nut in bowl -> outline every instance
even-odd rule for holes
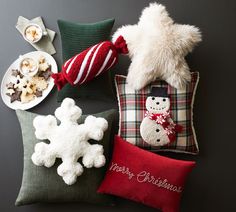
[[[39,25],[32,23],[31,23],[29,24],[24,28],[23,32],[23,36],[26,41],[30,43],[35,43],[39,41],[40,41],[44,34],[45,35],[47,34],[46,30],[44,33],[42,29]]]
[[[24,58],[20,61],[19,65],[19,69],[22,75],[24,75],[26,77],[31,77],[37,74],[37,73],[39,69],[39,62],[32,58]],[[20,57],[21,59],[21,56]]]

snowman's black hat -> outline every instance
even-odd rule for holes
[[[168,95],[167,88],[163,87],[152,87],[151,94],[151,96],[160,97],[168,97]]]

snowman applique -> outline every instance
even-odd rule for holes
[[[140,134],[144,141],[153,146],[162,146],[167,144],[176,140],[176,133],[181,132],[183,127],[174,123],[171,117],[170,112],[170,100],[167,93],[167,88],[157,87],[153,87],[151,92],[151,96],[148,96],[146,100],[146,110],[145,117],[142,121],[140,127]]]

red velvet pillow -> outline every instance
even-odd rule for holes
[[[160,209],[164,212],[174,212],[179,211],[179,207],[181,195],[185,182],[187,176],[195,165],[195,162],[178,160],[172,159],[155,154],[139,148],[125,141],[120,137],[116,135],[112,159],[104,180],[103,181],[98,190],[99,193],[106,193],[137,201],[152,207]]]

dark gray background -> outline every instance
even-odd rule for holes
[[[194,121],[201,153],[195,156],[176,154],[164,154],[175,158],[196,160],[197,166],[188,179],[181,203],[181,211],[207,212],[212,211],[236,211],[235,200],[235,180],[236,176],[235,155],[236,145],[235,134],[235,83],[236,73],[235,66],[236,56],[235,52],[236,48],[236,0],[223,1],[217,0],[167,0],[159,2],[165,4],[171,15],[177,22],[196,25],[201,28],[203,35],[203,41],[187,59],[191,68],[200,72],[200,82],[196,98],[194,113]],[[0,25],[1,29],[0,42],[0,78],[2,78],[6,69],[19,55],[34,50],[31,46],[24,41],[14,26],[19,15],[31,18],[43,16],[46,26],[58,32],[56,20],[61,19],[82,22],[93,22],[112,17],[116,19],[114,29],[123,24],[133,24],[137,22],[142,8],[148,5],[149,1],[141,0],[67,0],[0,0]],[[14,111],[8,108],[0,101],[0,199],[0,212],[7,212],[18,211],[31,212],[42,211],[47,212],[55,211],[59,212],[66,211],[129,211],[155,211],[155,210],[134,202],[119,199],[118,206],[113,208],[90,205],[85,203],[71,204],[39,204],[15,208],[14,203],[20,187],[22,174],[22,160],[23,152],[20,128]],[[56,100],[56,91],[54,90],[41,104],[30,111],[46,114],[53,112],[57,105]],[[101,111],[116,105],[115,101],[109,103],[83,101],[79,102],[85,113]],[[120,73],[126,73],[129,62],[127,58],[122,57],[116,69]],[[55,58],[60,66],[61,62],[61,49],[59,35],[55,41],[57,52]]]

